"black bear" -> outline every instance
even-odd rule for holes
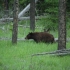
[[[39,42],[52,43],[54,42],[54,38],[53,35],[46,32],[36,32],[32,33],[32,32],[28,34],[25,38],[26,39],[32,39],[36,42],[38,43]]]

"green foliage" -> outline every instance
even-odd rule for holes
[[[51,7],[51,10],[53,6],[54,8],[57,7],[58,7],[59,0],[39,0],[38,3],[39,4],[38,7],[39,5],[38,9],[42,9],[42,11]],[[30,1],[28,0],[19,0],[19,4],[20,8],[24,8]],[[2,0],[0,0],[0,9],[3,9],[4,7],[4,1]],[[70,3],[69,5],[70,1],[70,0],[67,0],[67,10],[69,13],[70,5]],[[9,6],[11,9],[13,2],[13,0],[10,0],[9,2]]]
[[[50,30],[57,30],[58,28],[58,19],[54,17],[56,16],[54,15],[52,15],[52,16],[48,14],[47,14],[45,18],[41,18],[41,20],[39,20],[38,19],[37,24],[40,24],[43,28],[44,29],[45,28],[46,29],[50,28]]]
[[[45,0],[45,2],[54,2],[55,3],[59,1],[60,0]]]
[[[19,5],[21,10],[22,9],[26,6],[28,5],[29,1],[30,0],[19,0]]]
[[[57,14],[58,12],[58,7],[51,7],[53,8],[49,8],[44,11],[54,14]]]
[[[45,0],[41,1],[39,0],[39,1],[36,7],[37,7],[38,12],[36,13],[39,15],[43,15],[44,14],[44,17],[45,15],[47,18],[46,19],[42,19],[42,22],[41,22],[44,26],[44,28],[50,28],[52,30],[56,30],[58,26],[58,16],[57,18],[58,14],[58,0]],[[46,15],[44,13],[48,14]],[[49,16],[48,18],[47,16]]]
[[[19,3],[22,4],[27,1],[25,0],[20,0]]]
[[[69,5],[70,1],[70,0],[67,0],[67,5],[66,3],[67,7],[67,11],[70,12],[69,9],[70,11],[70,3]]]
[[[37,9],[41,11],[41,13],[57,13],[58,11],[58,0],[53,0],[55,1],[51,0],[42,0],[44,1],[39,1],[37,5]],[[40,15],[40,12],[39,13]]]

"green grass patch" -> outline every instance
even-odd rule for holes
[[[49,52],[57,50],[57,43],[50,44],[40,43],[36,43],[33,41],[19,41],[17,44],[13,45],[12,44],[10,41],[0,41],[0,70],[46,70],[44,69],[49,70],[57,70],[55,69],[60,70],[69,70],[70,66],[70,61],[69,63],[70,57],[70,56],[64,56],[62,57],[58,56],[60,57],[56,56],[45,55],[41,56],[43,55],[39,56],[33,56],[33,57],[30,55],[38,53]],[[67,48],[69,48],[70,44],[68,42],[67,44]]]

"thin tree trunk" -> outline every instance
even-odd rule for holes
[[[5,18],[9,17],[9,0],[4,0],[4,16]]]
[[[59,31],[58,44],[58,50],[65,49],[66,49],[66,0],[59,0]]]
[[[4,0],[4,4],[5,10],[9,10],[9,0]]]
[[[13,26],[12,39],[12,43],[17,43],[17,39],[18,29],[18,0],[14,0],[14,9],[13,16],[13,20],[14,24],[13,22]]]
[[[30,29],[34,31],[35,29],[35,0],[30,0]]]

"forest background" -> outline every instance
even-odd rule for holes
[[[59,0],[38,0],[37,4],[36,2],[36,7],[35,12],[36,10],[36,16],[41,15],[47,16],[48,17],[47,20],[43,21],[42,20],[42,25],[44,22],[45,26],[44,24],[45,27],[43,28],[47,27],[45,28],[50,28],[54,30],[58,28],[58,10]],[[19,12],[23,10],[30,2],[30,0],[19,0]],[[70,0],[67,0],[66,6],[68,7],[66,7],[67,11],[66,9],[67,15],[66,13],[67,21],[69,21],[70,11],[69,12],[70,8],[70,3],[69,5],[70,1]],[[4,3],[4,0],[0,0],[0,9],[3,13],[5,9]],[[12,0],[7,0],[9,4],[9,10],[13,11],[13,7],[14,1]],[[67,22],[67,28],[69,28],[70,26],[69,22]],[[1,14],[0,17],[1,19]],[[52,27],[53,24],[54,26]],[[10,13],[11,15],[11,12]],[[49,23],[49,24],[48,25],[48,23]],[[55,25],[54,24],[55,22]],[[46,26],[46,24],[47,24],[47,25]],[[51,25],[52,26],[50,26],[50,25]]]

